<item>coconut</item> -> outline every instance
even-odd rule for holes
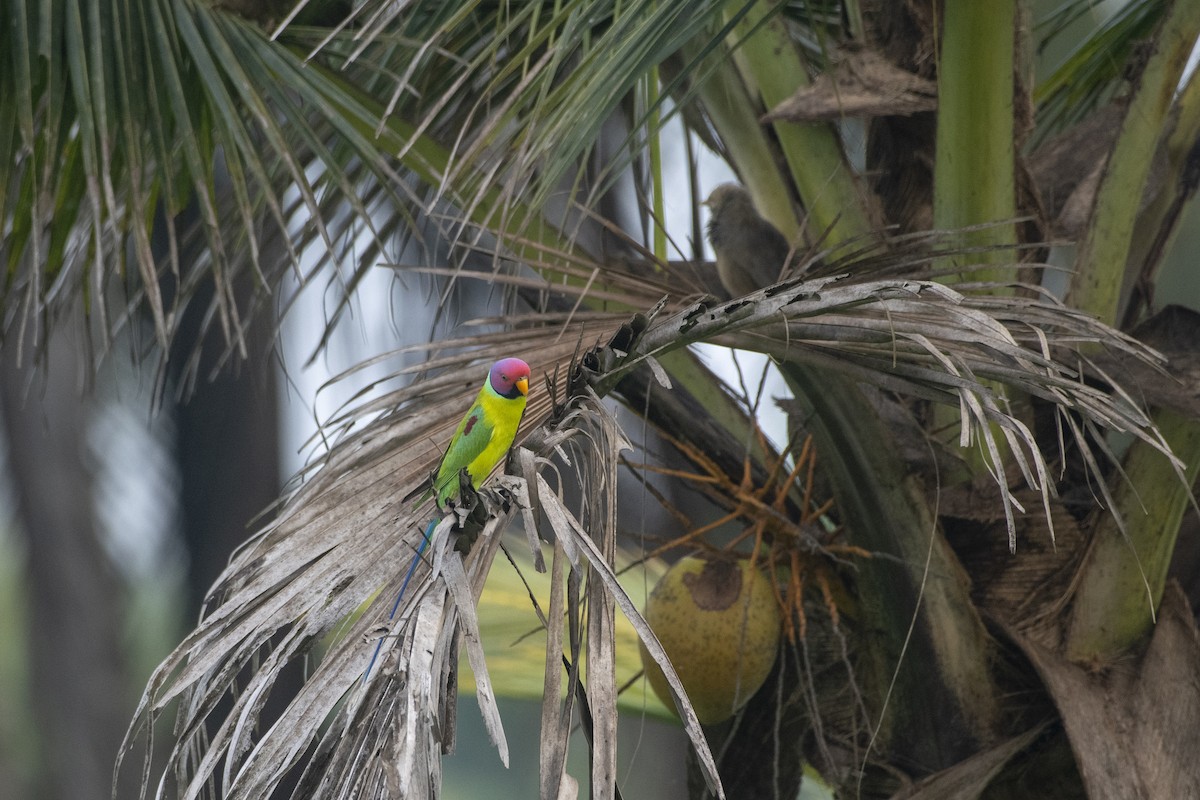
[[[777,654],[781,625],[779,609],[768,578],[747,561],[721,556],[700,555],[683,558],[666,572],[647,598],[644,616],[666,651],[702,724],[713,724],[727,719],[758,690],[770,672]],[[674,707],[665,676],[642,644],[640,655],[652,688],[668,707]]]

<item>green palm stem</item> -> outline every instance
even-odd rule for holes
[[[647,140],[649,167],[652,186],[653,224],[653,251],[657,259],[664,262],[668,259],[667,242],[667,232],[664,226],[665,216],[665,196],[662,164],[659,68],[653,66],[645,79],[646,93],[646,104],[649,109],[647,125]]]
[[[795,242],[800,233],[786,180],[781,174],[776,159],[776,148],[757,118],[761,111],[751,99],[727,51],[721,46],[702,56],[701,42],[693,42],[683,48],[680,54],[690,61],[698,59],[693,72],[696,76],[696,91],[727,152],[732,165],[760,211],[790,242]]]
[[[1158,146],[1176,89],[1194,44],[1200,34],[1200,0],[1175,0],[1156,32],[1153,49],[1135,83],[1118,137],[1111,152],[1094,202],[1088,233],[1078,250],[1066,297],[1068,305],[1093,313],[1111,326],[1117,321],[1135,226],[1151,163],[1150,155]]]
[[[1015,212],[1014,89],[1014,52],[1016,0],[1000,0],[983,4],[946,3],[938,75],[938,105],[933,207],[935,227],[941,231],[975,227],[962,233],[959,246],[997,247],[971,255],[971,264],[990,263],[1007,266],[972,271],[964,280],[1006,282],[1015,278],[1015,252],[1002,247],[1016,243]],[[934,411],[935,426],[957,439],[959,427],[958,411],[941,405]],[[976,475],[986,472],[986,460],[980,447],[966,451],[964,465]],[[995,437],[1003,449],[1004,437]],[[1004,388],[991,386],[1000,395]]]
[[[1146,291],[1159,285],[1159,275],[1169,270],[1180,272],[1181,267],[1190,273],[1193,265],[1182,258],[1164,263],[1164,255],[1172,251],[1185,210],[1200,184],[1197,173],[1200,168],[1200,79],[1194,72],[1175,100],[1168,134],[1165,141],[1166,168],[1162,170],[1163,178],[1153,197],[1141,210],[1136,219],[1122,294],[1123,300],[1123,328],[1130,329],[1149,311],[1152,298],[1149,294],[1134,295],[1135,287]],[[1190,280],[1190,274],[1180,278]]]
[[[883,218],[874,198],[848,164],[838,136],[830,125],[823,123],[797,123],[780,120],[772,124],[788,169],[805,209],[809,237],[832,246],[873,235],[879,230],[875,222]],[[765,110],[772,109],[799,89],[810,84],[806,65],[797,50],[776,5],[756,2],[733,27],[734,55],[751,98],[759,95]],[[745,4],[738,0],[734,4],[739,9]]]
[[[938,107],[933,209],[935,227],[943,231],[985,225],[962,234],[962,246],[1008,245],[1016,242],[1014,225],[1005,223],[1015,218],[1014,137],[1014,49],[1016,0],[1000,0],[983,4],[946,3],[938,77]],[[1010,268],[971,272],[969,280],[1011,281],[1016,269]],[[1003,248],[973,255],[972,262],[1013,263],[1014,253]]]
[[[1133,444],[1122,462],[1125,476],[1113,489],[1113,508],[1095,521],[1093,545],[1080,571],[1080,586],[1071,611],[1065,650],[1072,659],[1087,662],[1110,658],[1136,646],[1151,628],[1184,511],[1192,501],[1190,490],[1200,458],[1200,424],[1173,411],[1159,408],[1154,419],[1185,466],[1184,482],[1167,459],[1153,456],[1141,442]],[[1160,229],[1162,217],[1139,218],[1153,151],[1158,147],[1185,64],[1200,30],[1200,1],[1176,0],[1164,16],[1154,38],[1155,46],[1135,82],[1124,119],[1097,192],[1087,237],[1080,246],[1066,301],[1113,324],[1121,312],[1122,287],[1131,286],[1130,266],[1141,273],[1150,250],[1139,251],[1139,230]],[[1184,163],[1192,150],[1186,131],[1198,128],[1195,91],[1189,87],[1181,97],[1175,131],[1167,139],[1169,162]]]
[[[1152,630],[1155,612],[1161,601],[1169,567],[1184,512],[1196,506],[1190,491],[1200,469],[1200,422],[1173,411],[1159,408],[1152,418],[1184,466],[1184,480],[1165,457],[1138,442],[1132,446],[1123,463],[1124,476],[1118,475],[1112,492],[1115,509],[1097,509],[1092,543],[1080,572],[1081,580],[1072,605],[1066,644],[1067,656],[1082,663],[1105,663],[1135,646]]]

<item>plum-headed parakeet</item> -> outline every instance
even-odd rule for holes
[[[466,468],[473,486],[478,487],[494,468],[507,454],[526,406],[530,368],[525,362],[517,358],[504,358],[491,366],[488,377],[471,407],[456,429],[435,476],[433,490],[439,507],[444,508],[447,502],[458,498],[460,469]]]
[[[460,497],[460,473],[465,467],[473,486],[478,487],[505,457],[510,449],[525,408],[531,371],[527,363],[517,358],[505,358],[494,363],[474,402],[457,427],[430,485],[418,490],[404,499],[408,501],[419,494],[420,502],[432,494],[441,510]],[[421,556],[431,537],[438,521],[436,517],[427,524],[423,539],[411,563],[389,616],[389,620],[394,617]],[[365,681],[383,644],[381,639],[364,674]]]

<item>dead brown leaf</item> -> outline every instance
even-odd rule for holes
[[[835,54],[832,69],[817,76],[811,84],[798,90],[763,117],[762,122],[783,120],[795,122],[811,122],[853,117],[910,116],[919,112],[935,110],[937,103],[937,88],[934,82],[897,67],[876,51],[868,49],[843,49]]]

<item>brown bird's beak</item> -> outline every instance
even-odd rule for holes
[[[520,378],[515,382],[515,386],[518,388],[522,395],[527,395],[528,391],[528,378]]]

